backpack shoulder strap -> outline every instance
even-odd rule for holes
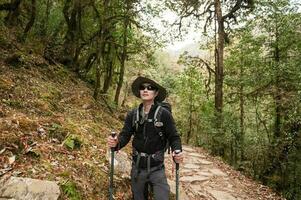
[[[132,127],[135,127],[135,131],[139,130],[138,129],[139,117],[139,107],[138,107],[134,109],[133,112],[132,123]]]
[[[154,118],[154,122],[160,122],[161,120],[162,108],[163,107],[159,105],[156,109],[155,111]]]
[[[170,147],[168,139],[165,133],[162,128],[163,128],[164,124],[161,119],[162,114],[163,110],[165,110],[169,112],[170,112],[170,111],[159,105],[156,110],[156,111],[154,115],[154,124],[156,128],[158,131],[158,133],[161,138],[161,139],[165,141],[166,145],[164,149],[164,153],[167,149],[168,150],[168,154],[170,154]]]

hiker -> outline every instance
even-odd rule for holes
[[[176,163],[181,163],[183,159],[181,140],[176,128],[174,120],[170,111],[162,106],[160,106],[162,101],[166,98],[167,94],[166,89],[154,81],[148,78],[139,76],[134,81],[132,84],[132,91],[134,95],[142,100],[142,102],[139,107],[128,112],[123,128],[118,137],[109,136],[107,142],[109,147],[114,147],[116,151],[124,147],[130,140],[133,135],[132,147],[133,159],[131,174],[131,183],[134,200],[145,200],[145,187],[149,182],[153,187],[153,193],[156,200],[168,200],[169,196],[170,190],[165,173],[164,162],[164,153],[168,143],[171,148],[173,157]],[[181,152],[177,154],[174,152],[180,150]]]

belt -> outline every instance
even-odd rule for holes
[[[139,152],[135,149],[133,149],[133,155],[138,157],[137,158],[135,165],[137,172],[134,178],[135,178],[136,181],[137,179],[137,178],[140,172],[140,170],[139,166],[141,157],[147,158],[147,178],[149,178],[150,173],[157,170],[162,168],[163,166],[164,168],[164,164],[163,163],[155,167],[152,167],[152,171],[151,168],[151,158],[156,158],[154,157],[158,154],[154,153],[156,154],[148,154],[143,152]]]

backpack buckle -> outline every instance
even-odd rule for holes
[[[163,126],[163,122],[155,122],[154,126],[155,125],[157,127],[162,127]]]

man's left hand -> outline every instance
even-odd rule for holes
[[[172,153],[173,158],[176,163],[182,163],[184,158],[183,152],[178,153],[176,154],[174,150]]]

